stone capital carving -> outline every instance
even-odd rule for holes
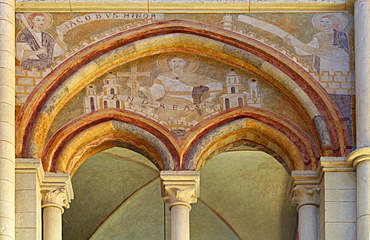
[[[67,173],[53,173],[47,172],[43,181],[41,185],[42,203],[42,208],[49,207],[56,207],[60,209],[63,214],[65,208],[69,208],[69,204],[73,198],[73,192],[69,174]]]
[[[161,171],[162,189],[162,194],[164,201],[170,203],[170,208],[176,205],[184,205],[190,208],[190,203],[196,203],[199,196],[199,187],[200,177],[198,171]]]
[[[42,196],[42,206],[43,208],[48,207],[56,207],[60,209],[61,209],[62,213],[64,212],[63,207],[65,208],[69,208],[69,202],[65,188],[57,188],[53,190],[49,189],[47,189],[41,190]]]
[[[302,186],[295,186],[293,190],[292,204],[297,206],[297,210],[301,207],[305,205],[312,205],[319,206],[320,198],[320,188],[316,187]]]

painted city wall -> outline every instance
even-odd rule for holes
[[[313,76],[316,81],[322,86],[338,105],[349,132],[350,143],[352,138],[352,110],[354,90],[353,65],[353,17],[347,13],[310,14],[306,13],[286,14],[171,14],[146,13],[17,13],[16,54],[16,101],[18,113],[32,92],[53,69],[57,69],[60,64],[96,43],[100,42],[117,33],[134,30],[139,32],[141,27],[169,20],[178,19],[204,24],[223,29],[227,32],[245,35],[258,41],[290,58]],[[77,117],[106,108],[116,108],[134,112],[154,120],[163,125],[180,138],[198,123],[230,109],[247,106],[268,110],[290,120],[311,135],[309,124],[301,119],[298,105],[255,71],[236,67],[229,62],[207,56],[181,51],[157,51],[153,44],[153,54],[147,54],[130,61],[110,67],[91,81],[80,83],[84,86],[58,113],[47,134],[48,139],[59,129]],[[174,32],[166,36],[165,41],[181,43],[184,35]],[[130,54],[128,49],[121,54]],[[150,44],[156,43],[154,39]],[[146,40],[141,40],[144,45]]]

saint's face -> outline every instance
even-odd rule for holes
[[[330,29],[332,28],[334,23],[332,19],[324,17],[324,18],[321,19],[320,24],[321,28],[324,30]]]
[[[36,16],[32,21],[34,25],[34,28],[40,29],[40,30],[44,28],[45,21],[44,20],[44,16]]]
[[[183,70],[185,65],[186,65],[186,61],[184,59],[180,58],[175,58],[171,59],[168,63],[171,70]]]

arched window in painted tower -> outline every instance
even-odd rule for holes
[[[90,103],[91,111],[95,111],[95,109],[94,98],[92,97],[90,97]]]
[[[120,109],[120,101],[116,101],[116,108]]]
[[[108,104],[107,101],[104,101],[104,108],[108,108]]]
[[[238,106],[243,106],[243,98],[239,97],[238,100]]]
[[[234,94],[235,94],[235,87],[231,87],[231,93]]]
[[[229,109],[230,107],[230,101],[227,97],[225,100],[225,109]]]
[[[110,94],[115,94],[115,92],[113,88],[110,89]]]

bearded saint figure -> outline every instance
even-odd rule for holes
[[[151,86],[138,86],[138,90],[143,92],[148,99],[152,101],[158,101],[162,103],[165,108],[158,108],[158,120],[167,121],[171,119],[178,120],[183,119],[187,122],[198,122],[204,119],[202,107],[202,104],[206,104],[210,105],[215,104],[215,101],[219,95],[223,92],[223,85],[216,80],[192,72],[197,68],[198,60],[194,55],[187,53],[175,53],[165,53],[159,56],[158,61],[158,65],[164,72],[159,74]]]
[[[54,39],[50,34],[43,31],[47,28],[52,24],[52,18],[50,14],[42,13],[32,13],[27,15],[25,21],[28,21],[22,25],[28,25],[22,30],[21,30],[16,39],[16,57],[20,62],[22,67],[26,70],[33,68],[37,68],[38,70],[42,70],[46,68],[50,68],[53,62],[54,57],[62,54],[67,51],[67,47],[63,40],[63,33],[57,29],[58,38]]]

